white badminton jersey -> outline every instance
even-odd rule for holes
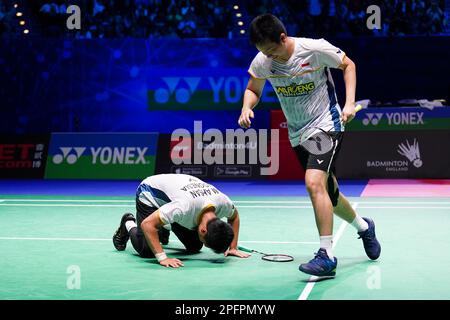
[[[159,208],[160,216],[161,221],[166,225],[175,222],[189,229],[195,229],[199,223],[200,214],[209,208],[214,207],[217,218],[231,218],[235,210],[233,203],[228,197],[213,186],[193,176],[182,174],[161,174],[148,177],[142,181],[137,190],[136,197],[143,203],[153,207]]]
[[[286,63],[281,63],[269,58],[259,51],[248,70],[252,77],[259,79],[267,79],[273,87],[287,121],[290,142],[293,147],[299,145],[301,133],[309,127],[319,127],[325,130],[343,131],[340,121],[341,109],[338,104],[333,81],[330,73],[329,68],[336,68],[341,65],[345,56],[344,52],[323,39],[293,38],[295,42],[294,52]]]

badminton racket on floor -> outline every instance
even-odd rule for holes
[[[241,246],[238,246],[238,250],[239,250],[250,253],[257,253],[262,255],[262,259],[267,261],[278,262],[289,262],[295,260],[292,256],[284,254],[269,254],[261,252],[256,250]]]
[[[300,145],[310,153],[316,155],[322,155],[328,152],[334,148],[335,144],[334,135],[337,132],[333,131],[326,131],[318,127],[310,127],[303,132],[300,137]],[[355,108],[355,113],[362,109],[362,105],[358,104]],[[342,127],[343,125],[341,120],[340,119]]]

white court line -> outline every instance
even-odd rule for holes
[[[88,199],[40,199],[2,199],[4,200],[0,200],[0,202],[4,201],[13,202],[105,202],[109,202],[113,203],[118,202],[123,203],[121,202],[133,203],[136,201],[134,200],[120,200],[114,199],[110,200],[102,199],[98,200]]]
[[[315,285],[318,278],[319,277],[313,276],[311,276],[307,284],[299,296],[297,300],[307,300],[308,297]],[[332,248],[334,249],[336,246],[345,229],[348,224],[346,221],[342,221],[342,222],[337,232],[333,238],[333,244]],[[355,203],[352,206],[355,210],[359,203]]]
[[[281,204],[285,203],[294,204],[309,204],[312,202],[310,201],[297,201],[289,200],[285,201],[279,200],[274,201],[266,200],[235,200],[234,203],[250,203],[248,204],[255,203],[264,203]]]
[[[241,208],[266,208],[271,209],[286,208],[290,209],[295,208],[293,209],[300,208],[312,208],[312,206],[311,204],[307,206],[279,206],[261,205],[241,205],[237,207],[238,209]]]
[[[247,243],[254,243],[273,244],[313,244],[315,245],[320,243],[318,242],[311,242],[299,241],[301,242],[295,241],[257,241],[249,240],[247,241],[243,240],[245,241],[240,241],[238,242]]]
[[[43,241],[111,241],[111,239],[97,238],[58,238],[38,237],[0,237],[0,240],[22,240]]]
[[[134,207],[134,204],[130,204],[128,205],[124,204],[120,205],[116,204],[75,204],[77,203],[69,204],[40,204],[18,203],[0,203],[0,206],[17,206],[40,207]],[[275,209],[284,208],[288,209],[307,208],[312,208],[312,205],[306,206],[278,206],[257,205],[253,206],[239,206],[239,208],[270,208]]]
[[[364,203],[365,204],[384,204],[382,203],[389,204],[450,204],[450,202],[446,201],[391,201],[365,201],[361,199],[357,201],[360,204]],[[232,202],[237,203],[266,203],[281,204],[285,203],[294,204],[311,204],[311,201],[289,201],[291,200],[285,201],[280,200],[274,201],[267,200],[256,201],[258,200],[252,201],[241,201],[237,200]]]
[[[359,205],[360,204],[381,204],[385,203],[390,205],[391,204],[450,204],[450,202],[444,201],[428,201],[430,202],[424,201],[365,201],[362,199],[358,200]]]
[[[97,200],[91,199],[19,199],[15,199],[10,198],[6,199],[0,199],[0,202],[60,202],[84,202],[89,203],[89,202],[124,203],[134,203],[136,200],[126,200],[110,199],[112,200],[102,199]],[[418,204],[450,204],[450,202],[446,201],[365,201],[362,199],[357,201],[360,204]],[[240,203],[257,204],[261,203],[276,204],[311,204],[310,200],[304,201],[284,200],[273,200],[275,201],[267,200],[235,200],[234,203]]]
[[[28,207],[118,207],[129,208],[134,207],[134,204],[128,204],[130,205],[122,204],[123,205],[115,204],[44,204],[12,203],[0,203],[0,207],[19,207],[23,206]],[[358,209],[450,209],[450,206],[365,206],[361,205]],[[252,206],[251,205],[247,206],[240,206],[237,208],[249,208],[272,209],[310,209],[313,207],[311,205],[307,206],[269,206],[265,205],[261,206],[257,205]]]
[[[362,209],[450,209],[450,206],[437,206],[439,207],[432,206],[434,207],[426,206],[364,206],[362,205],[357,208]],[[238,208],[262,208],[283,209],[297,209],[312,208],[312,205],[306,206],[260,206],[257,205],[253,206],[238,206]],[[353,203],[353,205],[355,204],[357,203]]]
[[[0,203],[0,206],[13,206],[11,207],[17,206],[38,207],[125,207],[129,208],[130,207],[134,207],[134,205],[130,204],[131,205],[122,204],[124,205],[106,204],[97,204],[99,205],[93,204],[16,204]]]
[[[44,241],[111,241],[111,238],[60,238],[56,237],[52,238],[48,237],[0,237],[0,240],[21,240]],[[271,241],[263,240],[265,241],[253,240],[244,241],[239,241],[239,243],[250,243],[273,244],[311,244],[316,245],[320,242],[297,241]],[[171,242],[181,242],[178,240],[171,240]]]
[[[432,206],[434,207],[426,206],[362,206],[362,205],[357,208],[362,209],[450,209],[450,206],[438,206],[440,207]]]

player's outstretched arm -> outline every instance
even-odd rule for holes
[[[230,255],[239,257],[244,258],[246,258],[250,256],[250,255],[237,249],[239,233],[240,221],[239,215],[237,209],[235,209],[235,211],[233,215],[229,220],[228,218],[228,223],[230,223],[233,229],[234,235],[233,241],[231,242],[230,247],[224,254],[226,256]]]
[[[243,107],[238,121],[239,125],[243,128],[248,128],[251,126],[251,122],[250,118],[254,118],[254,113],[252,109],[257,105],[261,96],[266,80],[262,79],[258,79],[253,77],[250,77],[247,87],[244,93],[243,103]]]
[[[145,219],[141,224],[141,228],[149,245],[150,248],[155,255],[160,265],[167,267],[177,268],[185,265],[179,260],[174,258],[168,258],[166,254],[165,254],[161,245],[158,233],[159,228],[163,227],[163,222],[161,221],[159,209]]]
[[[344,125],[349,122],[354,118],[355,114],[355,106],[356,84],[356,65],[351,59],[346,56],[343,61],[339,68],[343,70],[344,74],[344,79],[346,90],[346,99],[342,114],[342,121]]]

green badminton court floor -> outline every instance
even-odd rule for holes
[[[330,280],[316,281],[298,270],[298,265],[311,259],[318,248],[318,238],[312,209],[308,197],[234,197],[241,219],[240,244],[265,252],[284,253],[294,256],[294,262],[278,263],[263,261],[258,254],[242,259],[214,254],[210,249],[203,249],[200,254],[186,255],[173,233],[166,248],[167,253],[184,261],[185,267],[178,269],[167,269],[160,266],[152,259],[143,259],[136,255],[130,243],[125,252],[117,252],[112,245],[111,238],[124,212],[134,212],[134,201],[124,197],[105,198],[85,197],[24,197],[0,196],[0,299],[49,299],[54,300],[77,299],[214,300],[245,300],[348,299],[450,299],[450,243],[447,237],[450,229],[450,202],[448,198],[350,198],[360,215],[372,217],[376,224],[377,235],[382,245],[382,252],[379,261],[371,261],[366,257],[362,244],[353,228],[336,217],[334,229],[334,252],[338,260],[337,276]]]

